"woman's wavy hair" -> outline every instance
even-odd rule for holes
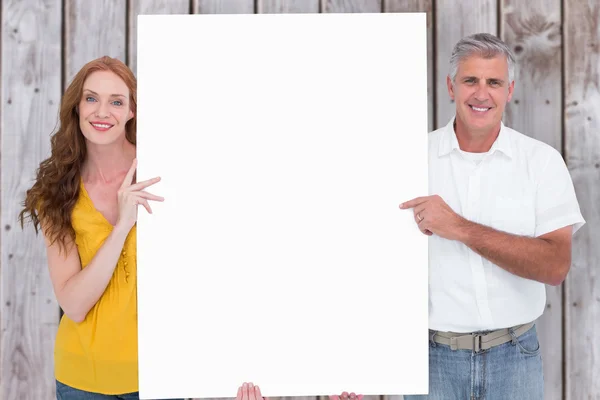
[[[130,107],[134,115],[125,125],[126,139],[133,144],[136,144],[137,86],[136,79],[132,71],[120,60],[105,56],[89,62],[77,73],[63,95],[60,107],[58,130],[51,137],[51,156],[40,163],[33,186],[28,190],[19,217],[22,227],[27,216],[32,221],[37,235],[40,226],[51,243],[58,241],[60,248],[66,250],[67,237],[74,241],[75,233],[71,223],[71,215],[79,195],[81,168],[87,154],[86,143],[79,126],[78,106],[83,94],[83,84],[90,74],[97,71],[112,71],[124,81],[130,92]]]

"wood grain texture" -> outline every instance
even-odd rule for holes
[[[320,13],[320,0],[256,0],[257,8],[257,13]]]
[[[193,0],[193,13],[198,14],[254,14],[254,0]]]
[[[428,67],[427,77],[428,85],[427,91],[428,95],[428,131],[434,130],[435,110],[435,79],[434,74],[435,56],[433,40],[434,36],[434,20],[432,0],[383,0],[383,12],[425,12],[427,23],[427,55],[428,59],[427,63]]]
[[[0,168],[2,185],[0,218],[1,224],[0,274],[1,282],[1,372],[2,400],[49,400],[55,398],[53,351],[55,336],[59,320],[59,307],[56,301],[48,274],[44,243],[41,236],[36,236],[32,226],[28,225],[22,231],[17,220],[26,191],[32,185],[36,169],[41,161],[49,155],[50,144],[49,137],[56,124],[61,91],[61,2],[45,0],[4,0],[2,4],[1,81],[2,90],[0,110],[2,131],[1,142],[2,155]]]
[[[130,0],[129,5],[128,32],[128,47],[127,62],[129,66],[136,75],[137,71],[137,23],[138,15],[151,14],[189,14],[190,8],[189,0],[171,0],[167,1],[159,0]]]
[[[120,0],[64,0],[66,9],[65,32],[65,86],[69,83],[75,74],[89,61],[107,55],[120,60],[126,62],[126,11],[127,2]]]
[[[436,7],[435,11],[436,19],[436,119],[434,129],[436,129],[446,125],[455,113],[455,105],[448,95],[446,80],[449,70],[449,60],[455,44],[462,38],[470,34],[487,32],[488,33],[497,34],[497,0],[466,1],[444,0],[436,0]]]
[[[572,267],[565,284],[566,298],[564,311],[566,315],[565,339],[567,368],[566,400],[597,399],[600,395],[600,363],[600,345],[598,341],[600,334],[600,247],[598,237],[600,230],[600,3],[596,0],[566,0],[564,21],[565,27],[565,148],[567,163],[571,172],[582,213],[587,223],[574,237]]]
[[[562,67],[561,52],[562,48],[561,25],[561,7],[560,0],[531,0],[526,2],[515,0],[504,0],[500,29],[502,38],[513,50],[517,63],[515,70],[515,90],[513,98],[505,110],[504,121],[507,125],[527,135],[547,143],[562,153],[562,88],[561,79]],[[562,400],[563,385],[562,380],[563,376],[562,333],[563,322],[562,303],[562,286],[546,286],[547,303],[544,315],[536,322],[541,343],[545,382],[545,400]]]
[[[378,13],[383,11],[383,0],[322,0],[323,4],[323,8],[322,12],[333,13],[339,12],[346,13]]]

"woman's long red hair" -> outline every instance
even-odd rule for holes
[[[61,248],[66,250],[67,238],[74,240],[75,233],[71,223],[71,214],[79,195],[81,168],[86,156],[86,141],[80,129],[77,108],[83,94],[83,84],[90,74],[97,71],[112,71],[124,81],[130,92],[130,107],[134,115],[126,124],[126,139],[136,145],[136,79],[132,71],[120,60],[105,56],[87,63],[76,75],[65,92],[61,100],[58,129],[51,137],[51,156],[40,163],[33,186],[28,190],[19,217],[22,228],[27,217],[33,222],[36,234],[41,226],[47,238],[53,243],[58,242]]]

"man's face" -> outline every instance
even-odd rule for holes
[[[454,84],[448,76],[447,81],[449,94],[456,104],[457,119],[472,133],[478,132],[484,134],[498,127],[500,123],[506,104],[511,99],[514,87],[514,82],[508,82],[508,65],[505,55],[487,59],[474,55],[460,62]]]

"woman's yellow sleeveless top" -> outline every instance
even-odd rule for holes
[[[56,338],[54,355],[56,379],[62,383],[81,390],[105,394],[122,394],[138,391],[138,368],[136,262],[136,225],[129,233],[110,282],[99,300],[81,323],[74,322],[65,315],[61,319]],[[72,224],[76,235],[75,239],[81,262],[82,268],[86,267],[114,228],[96,208],[81,181],[79,197],[72,213]]]

